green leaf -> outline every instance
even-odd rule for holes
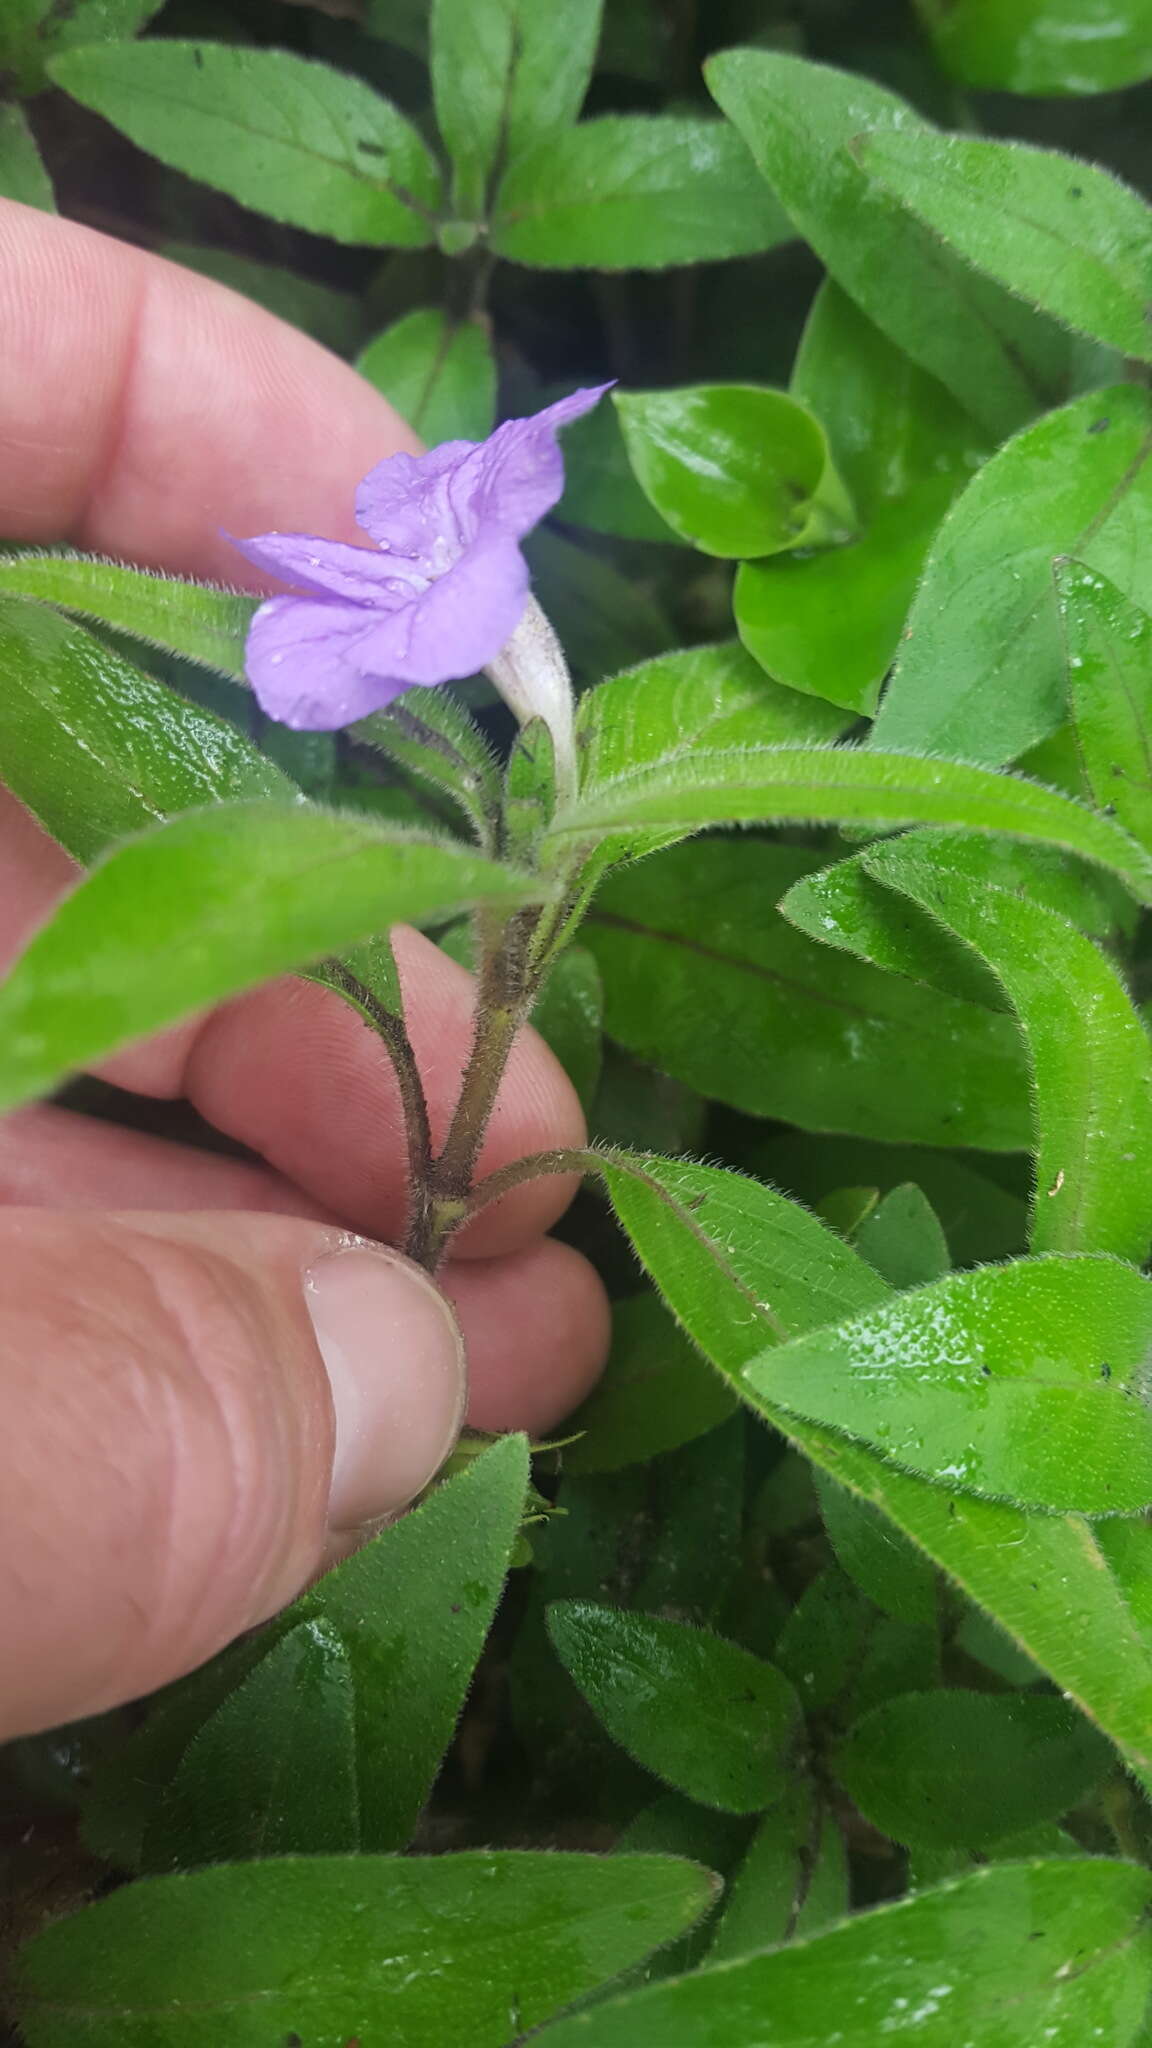
[[[233,726],[179,697],[58,614],[39,605],[0,595],[0,776],[61,844],[81,862],[88,863],[114,840],[171,816],[219,800],[291,796],[291,784]]]
[[[339,951],[397,922],[453,913],[478,901],[513,903],[531,893],[525,880],[454,845],[378,828],[364,816],[266,802],[230,805],[184,815],[118,847],[62,904],[33,940],[0,990],[0,1103],[6,1108],[50,1089],[68,1074],[131,1041],[277,974]]]
[[[839,736],[849,721],[843,712],[771,681],[736,641],[664,654],[604,682],[581,697],[577,710],[577,739],[583,762],[582,782],[588,790],[637,768],[670,768],[701,749],[784,743],[816,743]],[[660,842],[660,835],[623,833],[616,858],[648,850]]]
[[[629,461],[616,407],[601,404],[564,429],[564,493],[556,514],[566,522],[619,538],[679,545],[677,535],[651,504],[640,487]],[[565,387],[556,387],[548,396],[563,397]]]
[[[660,765],[614,776],[557,817],[550,836],[559,850],[608,836],[626,825],[675,836],[717,824],[795,820],[856,825],[942,824],[1043,843],[1102,866],[1119,877],[1139,903],[1152,903],[1152,857],[1110,820],[1058,792],[1020,778],[953,761],[860,749],[749,746],[736,751],[698,749],[668,769]]]
[[[800,1205],[757,1181],[723,1169],[641,1155],[615,1154],[603,1174],[619,1219],[670,1306],[708,1358],[739,1390],[744,1368],[773,1336],[818,1326],[844,1314],[848,1303],[861,1312],[889,1299],[889,1286],[840,1237]]]
[[[939,1607],[936,1574],[930,1561],[876,1508],[838,1484],[827,1473],[818,1469],[813,1475],[826,1531],[841,1567],[861,1591],[886,1614],[912,1625],[928,1627],[936,1625]]]
[[[37,599],[105,625],[240,682],[244,677],[244,646],[248,628],[259,600],[236,592],[186,582],[72,553],[28,553],[0,559],[0,591]]]
[[[1117,582],[1123,594],[1139,604],[1152,604],[1152,571],[1143,541],[1152,513],[1152,396],[1132,385],[1091,392],[1039,421],[1000,450],[973,479],[940,531],[911,613],[902,652],[873,731],[879,748],[934,750],[993,765],[1012,759],[1056,728],[1065,715],[1066,677],[1052,573],[1052,558],[1069,554]]]
[[[350,292],[321,283],[298,272],[227,250],[181,240],[161,241],[156,253],[247,297],[307,333],[338,354],[351,355],[364,329],[360,305]]]
[[[747,1817],[729,1814],[695,1803],[674,1792],[663,1792],[631,1820],[613,1845],[613,1854],[656,1853],[685,1857],[726,1879],[747,1845],[751,1825]],[[631,1981],[652,1982],[697,1966],[709,1949],[717,1918],[716,1908],[679,1941],[651,1957]]]
[[[818,1717],[826,1733],[849,1726],[858,1716],[893,1695],[932,1687],[939,1683],[939,1627],[905,1623],[880,1613],[836,1564],[820,1571],[801,1595],[775,1638],[774,1655],[778,1666],[793,1680],[806,1715]]]
[[[511,2030],[530,2028],[682,1932],[711,1903],[711,1875],[675,1858],[608,1858],[551,1852],[477,1851],[437,1857],[313,1857],[218,1868],[131,1884],[40,1934],[21,1951],[9,1992],[30,2048],[265,2048],[296,2038],[314,2048],[343,2048],[352,2038],[387,2041],[391,2048],[442,2048],[447,2040],[467,2041],[470,2048],[503,2048]]]
[[[555,750],[550,725],[541,717],[533,717],[518,728],[510,750],[504,777],[502,832],[502,849],[509,861],[529,867],[534,866],[540,840],[556,809],[556,775]]]
[[[498,191],[490,238],[496,254],[532,266],[610,270],[659,268],[757,253],[790,238],[792,227],[758,175],[740,138],[722,122],[672,115],[607,115],[555,134],[508,168]]]
[[[1143,1783],[1152,1783],[1152,1753],[1147,1736],[1152,1714],[1152,1657],[1129,1599],[1129,1589],[1112,1574],[1104,1546],[1125,1523],[1102,1522],[1097,1530],[1078,1518],[1028,1514],[1006,1504],[956,1494],[894,1469],[863,1448],[823,1431],[806,1429],[797,1440],[829,1473],[887,1514],[1011,1635],[1015,1641],[1123,1750]]]
[[[1058,1817],[1093,1791],[1114,1765],[1110,1745],[1073,1709],[1056,1697],[941,1690],[889,1700],[864,1717],[835,1752],[831,1767],[856,1807],[882,1832],[905,1846],[946,1846],[979,1852],[1024,1829]]]
[[[489,331],[478,321],[453,322],[444,311],[428,308],[408,313],[368,343],[356,359],[356,368],[383,394],[429,446],[452,439],[483,440],[493,429],[496,401],[496,368]]]
[[[655,1295],[643,1294],[614,1305],[612,1348],[603,1378],[565,1428],[582,1434],[564,1453],[565,1470],[576,1473],[610,1471],[663,1454],[712,1430],[734,1412],[738,1404],[734,1392],[704,1362]]]
[[[600,1080],[603,1053],[602,1030],[603,997],[600,973],[593,956],[583,945],[570,947],[552,964],[532,1012],[532,1023],[564,1067],[586,1111],[590,1109]]]
[[[896,202],[865,177],[853,152],[862,138],[893,131],[933,133],[903,100],[870,80],[775,52],[738,48],[710,58],[705,71],[712,94],[744,138],[765,177],[831,275],[893,342],[946,386],[987,432],[998,438],[1018,427],[1050,399],[1050,340],[1046,327],[969,269]]]
[[[1016,1031],[1008,1019],[834,954],[795,931],[771,908],[817,856],[783,845],[720,838],[671,850],[609,879],[581,933],[601,968],[607,1035],[695,1089],[754,1115],[779,1117],[806,1127],[928,1143],[960,1143],[1000,1150],[1026,1147],[1030,1126],[1023,1062]]]
[[[751,385],[715,384],[670,391],[616,393],[615,400],[631,465],[649,500],[679,536],[705,553],[726,558],[758,557],[849,538],[853,523],[852,507],[835,471],[824,431],[812,414],[785,393]]]
[[[106,41],[125,41],[139,34],[160,10],[163,0],[73,0],[66,10],[48,9],[45,26],[50,47],[57,49]]]
[[[1152,74],[1152,11],[1147,0],[1014,0],[1009,8],[1000,0],[916,0],[942,63],[953,76],[970,85],[997,91],[1046,95],[1110,92],[1139,82]]]
[[[433,217],[440,200],[440,173],[419,134],[396,108],[360,80],[286,51],[163,39],[134,43],[95,44],[56,55],[48,66],[53,82],[118,128],[149,155],[279,221],[348,243],[418,248],[433,241]]]
[[[734,599],[737,627],[750,652],[779,680],[856,711],[871,712],[893,658],[931,538],[954,494],[985,452],[982,435],[945,388],[893,344],[840,288],[828,281],[816,296],[797,358],[790,390],[824,425],[835,461],[859,512],[862,529],[849,545],[744,565],[738,573]]]
[[[393,701],[386,710],[374,713],[350,728],[353,737],[383,754],[447,800],[463,818],[477,842],[486,852],[493,849],[502,801],[500,771],[492,748],[463,705],[445,692],[417,686]]]
[[[350,1658],[338,1633],[315,1620],[291,1628],[217,1709],[191,1743],[146,1840],[146,1869],[163,1870],[250,1857],[341,1851],[358,1846],[360,1837],[356,1762],[355,1699]]]
[[[599,34],[603,0],[434,0],[431,13],[431,65],[437,123],[454,165],[454,205],[463,216],[483,218],[491,179],[501,165],[517,163],[535,144],[572,123],[578,116],[592,72]]]
[[[145,1841],[146,1866],[155,1871],[195,1862],[328,1849],[393,1850],[408,1843],[449,1742],[494,1614],[524,1511],[529,1465],[524,1437],[505,1437],[428,1495],[425,1501],[303,1594],[271,1627],[271,1653],[219,1708],[193,1741]],[[327,1761],[328,1786],[320,1778],[310,1757]]]
[[[861,514],[870,520],[884,503],[905,498],[918,486],[944,471],[959,479],[988,455],[987,436],[937,379],[926,372],[866,315],[849,295],[829,279],[818,290],[799,344],[790,385],[792,395],[815,414],[825,428],[837,465]]]
[[[733,1414],[725,1423],[658,1458],[648,1470],[647,1486],[650,1520],[644,1569],[630,1572],[628,1604],[650,1613],[663,1614],[711,1627],[737,1603],[743,1563],[743,1505],[747,1488],[748,1432],[743,1414]]]
[[[808,1779],[797,1778],[782,1801],[763,1818],[742,1863],[727,1888],[720,1922],[709,1952],[709,1963],[728,1962],[793,1939],[806,1939],[849,1913],[849,1886],[844,1844],[834,1818],[818,1803]]]
[[[14,200],[53,214],[57,211],[52,183],[25,114],[17,104],[0,106],[0,197]]]
[[[863,1219],[854,1238],[859,1252],[893,1286],[900,1289],[923,1285],[948,1273],[952,1263],[942,1228],[926,1196],[916,1184],[906,1184],[892,1191]]]
[[[787,1789],[790,1752],[798,1732],[799,1713],[792,1687],[771,1665],[710,1632],[637,1612],[628,1613],[579,1601],[563,1601],[548,1609],[548,1629],[562,1661],[609,1732],[639,1763],[694,1800],[734,1813],[754,1812],[772,1804]]]
[[[1136,359],[1152,360],[1149,296],[1152,285],[1152,211],[1134,190],[1102,169],[1062,153],[1008,142],[926,132],[922,134],[879,134],[862,138],[858,155],[866,171],[962,257],[1059,321]]]
[[[1152,1242],[1152,1044],[1117,971],[1095,945],[1068,922],[1025,895],[971,881],[963,866],[953,869],[945,835],[877,846],[865,857],[869,871],[888,886],[905,892],[975,949],[1000,979],[1020,1019],[1029,1053],[1038,1140],[1031,1240],[1035,1251],[1101,1251],[1142,1264]]]
[[[1144,1783],[1152,1783],[1152,1591],[1147,1596],[1148,1640],[1090,1525],[1076,1518],[1027,1514],[1009,1505],[950,1492],[889,1465],[860,1444],[777,1411],[773,1419],[823,1470],[890,1519],[1010,1633],[1021,1647],[1121,1746]],[[794,1202],[737,1175],[652,1158],[618,1162],[604,1172],[614,1206],[641,1260],[687,1331],[716,1366],[740,1386],[744,1366],[764,1346],[788,1332],[817,1328],[883,1297],[885,1283],[834,1234]],[[1145,1525],[1114,1522],[1100,1525],[1113,1542],[1118,1530]],[[1152,1588],[1151,1555],[1145,1581]]]
[[[919,982],[997,1009],[1004,1007],[1004,993],[990,970],[937,919],[876,881],[867,850],[796,882],[780,905],[783,915],[811,937]],[[930,828],[903,836],[910,861],[920,848],[925,862],[942,856],[952,872],[963,875],[974,895],[988,890],[1011,891],[1106,943],[1130,935],[1126,918],[1132,907],[1121,898],[1118,918],[1115,884],[1066,856],[1043,846],[935,831]]]
[[[871,716],[900,641],[901,633],[928,549],[957,485],[948,476],[927,481],[906,498],[882,503],[864,533],[844,546],[775,559],[742,563],[737,573],[733,601],[735,622],[742,641],[763,667],[781,681],[857,713]]]
[[[1140,2025],[1152,1978],[1152,1956],[1143,1926],[1150,1890],[1148,1874],[1132,1865],[1097,1858],[989,1866],[941,1887],[859,1915],[812,1939],[626,1994],[556,2023],[541,2036],[546,2048],[744,2048],[872,2048],[889,2033],[906,2031],[924,2048],[1035,2048],[1044,2041],[1075,2048],[1097,2036],[1111,2048],[1129,2048]]]
[[[767,1352],[743,1370],[752,1399],[785,1408],[866,1441],[893,1462],[947,1486],[1050,1510],[1090,1514],[1139,1513],[1152,1502],[1152,1414],[1147,1407],[1144,1368],[1152,1336],[1152,1283],[1109,1257],[1051,1257],[955,1275],[899,1296],[893,1303]]]
[[[1056,588],[1068,658],[1069,688],[1075,731],[1095,804],[1113,813],[1143,844],[1152,846],[1152,697],[1148,688],[1152,662],[1152,615],[1132,604],[1109,578],[1071,559],[1055,565]]]

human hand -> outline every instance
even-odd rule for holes
[[[486,1210],[457,1242],[439,1288],[385,1246],[402,1228],[406,1145],[390,1060],[354,1012],[317,985],[287,979],[120,1054],[100,1071],[143,1097],[188,1099],[212,1126],[248,1147],[262,1164],[193,1149],[43,1105],[0,1122],[0,1638],[5,1645],[0,1737],[90,1713],[170,1680],[285,1603],[355,1529],[402,1507],[431,1477],[461,1425],[463,1334],[475,1427],[546,1429],[578,1401],[600,1369],[607,1341],[607,1309],[595,1274],[574,1251],[543,1236],[572,1195],[570,1180],[529,1182]],[[218,286],[70,224],[0,201],[0,534],[34,544],[66,542],[150,567],[235,582],[238,561],[219,533],[299,528],[357,540],[349,515],[355,483],[381,457],[419,444],[366,382],[303,336]],[[399,932],[396,952],[435,1137],[442,1137],[471,1035],[472,980],[416,932]],[[583,1119],[571,1085],[542,1040],[525,1030],[513,1054],[479,1162],[484,1173],[528,1152],[583,1142]],[[0,790],[0,962],[6,965],[74,879],[73,863],[12,797]]]

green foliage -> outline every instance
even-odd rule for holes
[[[663,1454],[712,1430],[736,1410],[736,1395],[707,1367],[655,1295],[643,1294],[622,1301],[615,1309],[613,1346],[601,1382],[572,1418],[571,1429],[582,1432],[565,1455],[565,1470],[571,1472],[610,1471]]]
[[[167,40],[89,45],[57,55],[48,66],[53,82],[126,133],[139,147],[275,220],[329,236],[339,242],[417,248],[432,240],[432,217],[441,197],[438,169],[416,130],[392,104],[355,78],[286,52]]]
[[[0,197],[16,200],[48,212],[56,212],[56,207],[52,185],[26,117],[19,106],[0,106]]]
[[[36,599],[108,627],[236,681],[242,681],[244,640],[257,600],[236,593],[191,584],[80,555],[29,553],[0,561],[0,591]],[[28,625],[25,631],[48,630]],[[9,606],[5,616],[15,616]]]
[[[558,6],[535,0],[434,0],[430,23],[432,80],[438,124],[454,166],[453,204],[461,217],[483,216],[490,182],[499,165],[521,158],[535,143],[572,123],[578,114],[593,70],[603,0],[563,0]]]
[[[844,1841],[834,1820],[820,1805],[808,1781],[800,1776],[786,1798],[763,1817],[725,1896],[723,1911],[708,1955],[710,1963],[727,1962],[772,1945],[816,1934],[846,1915],[850,1896]]]
[[[227,722],[182,699],[51,609],[0,595],[0,777],[76,859],[86,864],[119,838],[215,801],[291,797],[291,783]]]
[[[810,1128],[926,1143],[953,1142],[1009,1150],[1027,1142],[1027,1094],[1017,1036],[1008,1019],[828,952],[790,927],[772,908],[813,861],[797,848],[724,838],[674,848],[612,878],[600,891],[583,933],[602,975],[608,1036],[701,1092],[755,1115],[794,1118]]]
[[[724,557],[764,556],[849,536],[853,511],[831,465],[827,442],[817,419],[783,393],[747,386],[719,386],[669,392],[618,394],[616,402],[631,463],[650,501],[680,537],[708,554]]]
[[[836,1753],[836,1774],[859,1810],[892,1839],[908,1845],[983,1850],[1074,1807],[1110,1771],[1110,1746],[1060,1699],[1038,1694],[988,1694],[940,1690],[924,1694],[911,1693],[885,1702],[858,1722]]]
[[[1054,565],[1067,653],[1070,707],[1093,801],[1102,809],[1112,811],[1142,844],[1152,844],[1152,709],[1146,684],[1152,659],[1152,615],[1134,606],[1108,578],[1070,559]]]
[[[643,1766],[701,1803],[738,1813],[758,1811],[774,1803],[785,1791],[790,1752],[797,1733],[798,1707],[791,1686],[777,1670],[740,1647],[707,1632],[640,1613],[624,1613],[579,1602],[563,1602],[550,1607],[547,1624],[563,1663],[610,1732]]]
[[[0,991],[4,1053],[0,1063],[0,1101],[6,1107],[51,1088],[70,1073],[131,1041],[278,973],[344,949],[392,922],[453,914],[474,901],[515,902],[531,892],[511,873],[453,846],[378,828],[364,817],[266,801],[194,811],[124,843],[97,866],[36,937]]]
[[[357,367],[429,444],[458,438],[480,440],[490,432],[495,419],[496,373],[489,337],[477,322],[452,323],[439,309],[427,308],[409,313],[374,339],[358,354]]]
[[[496,253],[521,264],[548,268],[645,269],[752,254],[772,247],[790,235],[788,220],[758,177],[741,140],[725,124],[678,116],[607,115],[555,134],[510,166],[498,190],[492,224],[492,245]]]
[[[1139,903],[1152,903],[1152,859],[1109,819],[1049,788],[948,760],[863,750],[749,746],[741,750],[687,750],[677,763],[622,774],[595,789],[583,803],[559,814],[551,835],[558,849],[610,836],[629,820],[672,837],[716,824],[785,821],[880,826],[918,822],[946,824],[1039,842],[1101,865],[1120,878]]]
[[[896,652],[927,548],[950,501],[981,457],[983,437],[950,394],[888,339],[838,286],[826,282],[814,302],[793,372],[792,393],[821,420],[857,512],[857,530],[834,547],[800,551],[742,565],[735,586],[734,611],[741,639],[765,668],[781,680],[853,711],[871,712]]]
[[[1140,540],[1152,511],[1152,398],[1132,385],[1092,393],[1045,417],[1005,446],[978,472],[938,535],[907,624],[903,650],[874,729],[877,746],[934,751],[992,764],[1009,761],[1054,731],[1065,715],[1067,687],[1052,571],[1053,558],[1069,554],[1114,580],[1134,603],[1152,602],[1152,578]]]
[[[1031,1246],[1037,1251],[1107,1251],[1141,1265],[1152,1241],[1152,1160],[1144,1141],[1152,1120],[1152,1047],[1118,973],[1090,940],[1044,905],[996,887],[972,889],[965,871],[951,868],[947,843],[921,838],[917,846],[901,841],[878,847],[866,859],[874,877],[907,893],[978,952],[998,976],[1018,1014],[1029,1051],[1037,1134]]]
[[[960,255],[1068,326],[1140,360],[1152,358],[1152,332],[1148,316],[1148,285],[1152,270],[1152,211],[1132,190],[1090,165],[1075,164],[1063,153],[962,137],[880,134],[863,141],[859,154],[865,169]]]
[[[547,2048],[687,2048],[758,2048],[769,2012],[776,2048],[824,2048],[839,2037],[845,2048],[871,2048],[886,2026],[913,2027],[924,2048],[955,2048],[958,2041],[982,2041],[1000,2048],[1031,2048],[1040,2039],[1083,2041],[1099,2023],[1119,2048],[1135,2041],[1148,1992],[1150,1963],[1146,1937],[1138,1930],[1149,1898],[1146,1875],[1128,1866],[1100,1860],[1086,1867],[1077,1861],[991,1866],[957,1882],[860,1916],[814,1939],[627,1995],[560,2022],[541,2036]]]
[[[187,1748],[144,1837],[144,1864],[152,1870],[304,1852],[401,1849],[409,1842],[449,1740],[494,1613],[523,1513],[528,1474],[524,1439],[508,1436],[473,1461],[414,1511],[312,1587],[265,1632],[269,1652],[209,1716]],[[131,1755],[116,1760],[119,1774],[132,1768]]]
[[[1145,1361],[1152,1332],[1152,1285],[1120,1263],[1103,1258],[1052,1258],[948,1277],[849,1322],[792,1341],[749,1363],[742,1376],[750,1397],[797,1412],[867,1442],[891,1461],[953,1487],[1047,1509],[1096,1514],[1139,1513],[1152,1493],[1152,1419],[1146,1407]]]
[[[821,0],[710,12],[647,0],[440,0],[158,13],[150,0],[12,0],[0,9],[0,196],[101,225],[233,288],[347,358],[428,443],[464,438],[609,378],[616,394],[564,433],[565,491],[525,554],[576,681],[577,768],[557,814],[555,746],[538,718],[519,731],[482,678],[411,691],[343,735],[275,728],[240,688],[254,598],[54,546],[127,531],[133,472],[100,455],[114,500],[44,518],[36,469],[0,558],[0,781],[90,875],[53,909],[0,990],[0,1104],[23,1104],[144,1035],[293,969],[339,992],[384,1037],[415,1105],[389,926],[410,919],[487,980],[479,1044],[530,1017],[579,1094],[593,1142],[536,1163],[583,1180],[557,1233],[601,1271],[613,1310],[607,1374],[543,1444],[467,1436],[424,1501],[249,1635],[151,1700],[0,1753],[6,1979],[0,2032],[33,2048],[367,2048],[544,2042],[572,2048],[863,2048],[905,2031],[930,2048],[1147,2041],[1152,1840],[1152,1164],[1152,484],[1149,0],[926,0],[874,9]],[[476,1399],[554,1414],[553,1379],[580,1346],[575,1267],[525,1326],[477,1334]],[[17,302],[0,443],[55,459],[64,429],[40,415]],[[535,1251],[448,1267],[470,1336],[503,1277],[531,1280]],[[262,483],[270,523],[301,524],[300,450],[287,444]],[[143,323],[128,422],[163,423],[164,369]],[[97,1107],[171,1141],[173,1109],[95,1087]],[[413,1016],[436,1129],[457,1075]],[[544,1085],[497,1124],[556,1144]],[[284,335],[307,447],[320,447],[302,344]],[[439,1211],[413,1107],[416,1231]],[[200,399],[191,387],[170,420],[174,490]],[[228,526],[209,482],[180,517]],[[275,344],[253,349],[255,425]]]
[[[1147,78],[1152,72],[1152,14],[1147,0],[1016,0],[1007,8],[998,0],[916,0],[942,62],[955,77],[973,86],[1017,93],[1078,95],[1112,91]]]
[[[675,1858],[641,1857],[610,1863],[579,1855],[476,1851],[437,1858],[339,1857],[284,1858],[153,1880],[120,1892],[45,1933],[24,1952],[13,1998],[30,2048],[82,2043],[88,2048],[205,2048],[226,2038],[240,2048],[297,2038],[332,2048],[354,2036],[391,2038],[398,2048],[438,2048],[447,2037],[466,2037],[479,2048],[501,2048],[511,2027],[534,2026],[689,1926],[710,1901],[708,1874]]]
[[[883,190],[860,175],[859,156],[863,139],[897,130],[932,133],[902,100],[869,80],[773,52],[735,49],[712,59],[706,73],[712,93],[747,143],[770,186],[834,279],[897,346],[947,387],[985,429],[998,437],[1027,421],[1045,395],[1049,337],[996,289],[990,289]]]

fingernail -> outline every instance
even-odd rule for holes
[[[305,1298],[330,1383],[337,1426],[328,1522],[331,1530],[350,1530],[400,1510],[428,1484],[452,1447],[462,1423],[466,1390],[464,1351],[459,1330],[449,1304],[419,1268],[388,1250],[357,1244],[329,1253],[305,1274]]]

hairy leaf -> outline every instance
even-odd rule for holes
[[[221,2048],[263,2048],[295,2038],[323,2048],[343,2048],[354,2039],[389,2041],[393,2048],[442,2048],[447,2039],[467,2039],[471,2048],[503,2048],[511,2029],[533,2026],[686,1929],[710,1903],[713,1882],[693,1864],[666,1857],[607,1858],[550,1852],[478,1851],[436,1857],[306,1857],[227,1866],[133,1884],[49,1928],[22,1950],[10,1991],[29,2048]]]
[[[359,79],[286,51],[162,38],[138,43],[93,44],[56,55],[48,67],[54,83],[117,127],[149,154],[276,220],[345,242],[416,248],[431,242],[440,192],[439,170],[416,130],[396,108]]]
[[[791,225],[759,177],[741,139],[724,123],[674,115],[607,115],[555,134],[508,168],[498,192],[491,236],[495,252],[519,263],[547,267],[603,269],[657,268],[756,253],[791,237]]]

